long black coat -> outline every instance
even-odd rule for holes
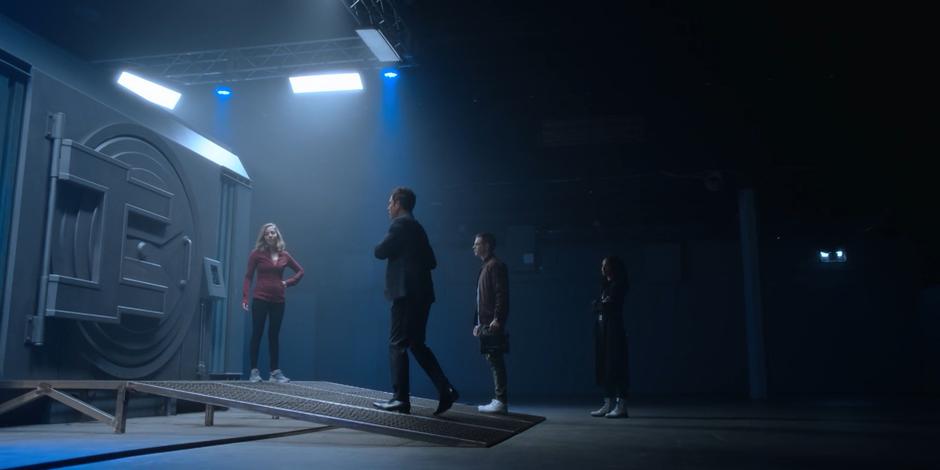
[[[377,259],[388,260],[386,271],[385,298],[391,301],[407,296],[417,301],[432,303],[435,299],[431,272],[437,265],[435,256],[425,231],[418,221],[410,214],[404,214],[393,219],[385,238],[375,247],[374,254]]]
[[[596,365],[595,369],[597,384],[605,387],[613,385],[627,386],[628,382],[627,357],[627,340],[623,323],[623,312],[625,296],[628,288],[626,282],[615,280],[608,283],[602,288],[597,310],[598,315],[595,327],[595,337]]]

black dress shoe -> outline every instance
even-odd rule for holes
[[[452,386],[450,386],[445,393],[440,396],[438,406],[436,410],[433,414],[435,415],[439,415],[450,409],[455,402],[459,399],[459,392]]]
[[[396,411],[405,414],[409,414],[411,406],[410,402],[406,402],[394,399],[392,399],[386,402],[374,402],[373,405],[376,408],[386,411]]]

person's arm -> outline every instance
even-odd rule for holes
[[[429,241],[428,237],[422,226],[421,231],[421,235],[423,239],[424,243],[424,248],[426,252],[423,257],[427,267],[430,270],[434,270],[437,266],[437,262],[434,251]]]
[[[608,286],[601,298],[601,305],[603,309],[607,309],[613,306],[623,304],[626,292],[625,286],[620,280],[615,280]]]
[[[480,335],[480,331],[481,325],[480,326],[479,307],[478,303],[479,301],[479,291],[480,277],[482,274],[482,267],[481,270],[478,274],[477,279],[477,298],[475,302],[475,306],[473,310],[473,318],[472,325],[473,323],[472,334],[473,336],[477,337]]]
[[[399,256],[404,247],[403,227],[400,222],[396,221],[390,225],[388,232],[383,240],[375,247],[374,254],[377,259],[387,259]]]
[[[258,260],[256,255],[256,251],[253,250],[249,256],[248,263],[243,283],[243,290],[242,305],[243,309],[247,310],[248,301],[248,297],[252,281]]]
[[[429,265],[429,269],[432,270],[436,269],[437,265],[437,263],[435,255],[432,247],[428,244]]]
[[[507,266],[504,263],[500,262],[493,267],[494,273],[494,282],[495,304],[494,321],[490,326],[498,329],[508,321],[509,307],[508,272]]]
[[[295,273],[290,277],[284,281],[286,287],[295,285],[302,279],[304,275],[304,271],[301,265],[288,253],[284,252],[287,257],[287,266],[291,268]]]

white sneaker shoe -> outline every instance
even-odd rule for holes
[[[280,384],[285,384],[290,381],[284,373],[279,369],[275,369],[271,371],[271,378],[267,382],[276,382]]]
[[[280,369],[275,369],[277,370],[272,371],[269,380],[270,382],[283,383],[287,383],[291,380],[285,376]]]
[[[489,404],[485,405],[480,405],[477,407],[478,411],[482,413],[499,414],[505,414],[508,412],[508,408],[507,404],[497,399],[493,399]]]
[[[603,417],[611,411],[612,407],[612,398],[604,398],[604,405],[600,409],[590,412],[590,415],[594,417]]]
[[[259,370],[256,368],[252,369],[251,368],[249,380],[251,382],[261,382],[262,380]]]

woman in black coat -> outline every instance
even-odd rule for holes
[[[601,267],[602,278],[600,298],[594,302],[594,311],[597,316],[595,325],[596,373],[596,381],[605,391],[604,405],[590,414],[595,417],[619,418],[628,417],[625,402],[628,385],[627,358],[627,342],[623,322],[624,299],[628,288],[627,274],[623,261],[615,256],[609,256],[603,259]]]

